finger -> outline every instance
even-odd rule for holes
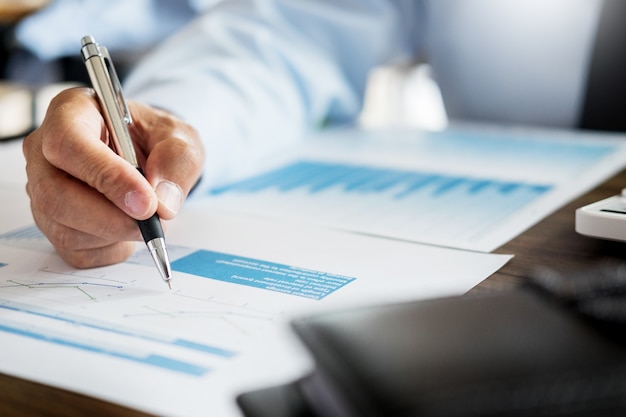
[[[78,268],[83,268],[101,266],[121,262],[128,258],[133,252],[135,248],[135,242],[131,241],[111,241],[103,239],[97,236],[91,235],[55,222],[48,218],[39,216],[35,214],[33,217],[40,230],[50,237],[50,241],[59,255],[69,264]]]
[[[27,192],[30,198],[33,216],[44,233],[56,247],[65,248],[91,248],[107,245],[119,240],[136,240],[140,237],[137,226],[135,221],[119,209],[101,194],[84,183],[64,174],[49,165],[43,165],[38,168],[39,172],[36,177],[32,176],[27,185]],[[60,226],[54,228],[47,224]]]
[[[147,178],[154,188],[159,199],[159,213],[163,219],[172,219],[191,189],[197,182],[201,174],[205,157],[203,146],[197,132],[190,126],[169,113],[151,108],[138,103],[131,103],[134,117],[136,121],[132,127],[133,137],[137,139],[137,143],[143,144],[140,153],[145,160],[144,170]]]
[[[38,227],[48,238],[60,256],[70,265],[81,268],[99,266],[124,261],[132,252],[135,245],[131,242],[120,242],[120,240],[139,239],[139,234],[135,221],[121,211],[98,193],[94,193],[98,200],[104,199],[106,204],[98,204],[92,208],[92,202],[84,199],[76,206],[65,207],[66,203],[76,200],[65,198],[64,192],[58,193],[53,190],[71,190],[73,184],[87,189],[79,195],[84,196],[93,189],[67,176],[59,181],[54,181],[55,169],[49,168],[50,175],[43,176],[44,181],[29,181],[26,188],[31,200],[33,218]],[[101,207],[109,207],[103,212]]]
[[[117,242],[107,246],[85,250],[86,249],[76,250],[57,249],[57,252],[62,259],[70,265],[77,268],[88,268],[109,265],[122,262],[128,258],[133,253],[135,246],[135,242]]]
[[[67,176],[60,181],[54,181],[53,175],[44,177],[45,181],[29,181],[26,188],[31,200],[31,207],[34,221],[42,232],[46,235],[60,256],[70,265],[81,268],[106,265],[123,261],[133,253],[134,243],[128,240],[138,240],[140,235],[135,221],[121,211],[102,196],[89,187]],[[54,189],[67,190],[71,193],[73,185],[87,189],[79,195],[85,197],[91,191],[95,198],[82,199],[75,205],[67,206],[67,203],[77,200],[65,198],[65,192],[56,193]],[[104,204],[92,204],[96,201],[104,199]],[[48,169],[53,173],[55,169]]]
[[[144,219],[156,212],[158,200],[151,186],[135,168],[121,157],[112,152],[107,143],[107,131],[92,90],[86,89],[74,89],[62,93],[53,100],[41,127],[47,134],[42,139],[41,147],[43,155],[53,166],[84,182],[99,192],[128,215],[138,219]]]

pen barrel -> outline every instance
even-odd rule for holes
[[[129,110],[123,97],[115,69],[106,49],[97,45],[91,36],[83,37],[83,46],[81,51],[92,86],[96,93],[101,109],[102,115],[106,123],[109,133],[110,141],[114,150],[134,166],[138,167],[137,158],[128,127],[132,122]]]
[[[139,225],[139,230],[141,230],[141,236],[143,236],[143,240],[147,243],[154,239],[163,238],[163,228],[161,225],[161,220],[156,212],[151,216],[151,217],[145,220],[137,220],[137,224]],[[137,167],[137,171],[145,178],[146,175],[141,167]]]
[[[164,234],[163,233],[162,226],[158,214],[155,212],[151,217],[145,220],[138,220],[137,223],[140,229],[142,235],[146,243],[154,239],[159,238],[163,238]],[[142,168],[138,167],[137,169],[145,178],[145,174]]]
[[[157,213],[154,213],[151,217],[145,220],[138,220],[137,223],[139,227],[144,240],[146,243],[154,239],[161,238],[164,236],[160,219]]]

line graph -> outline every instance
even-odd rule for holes
[[[231,306],[231,309],[215,310],[208,309],[198,310],[181,309],[173,310],[166,310],[146,305],[141,307],[146,311],[143,313],[133,313],[125,314],[125,317],[129,318],[138,317],[165,317],[173,319],[204,318],[218,317],[223,318],[228,316],[263,321],[275,321],[275,317],[270,315],[262,315],[257,313],[242,311],[235,311]]]
[[[175,333],[182,328],[194,328],[206,330],[210,329],[210,332],[204,332],[210,341],[213,338],[223,344],[237,346],[264,334],[268,330],[284,319],[287,314],[281,309],[275,308],[262,304],[254,304],[232,300],[222,296],[217,296],[213,290],[207,289],[206,293],[200,292],[191,293],[186,290],[177,289],[166,298],[156,299],[137,307],[129,307],[123,310],[123,319],[134,326],[147,326],[151,323],[158,322],[162,331]]]
[[[164,292],[160,282],[153,279],[134,279],[144,274],[146,269],[153,271],[153,262],[148,253],[140,247],[129,262],[108,267],[78,270],[70,267],[53,254],[43,257],[40,265],[34,265],[29,261],[25,262],[35,270],[25,272],[17,264],[3,275],[0,281],[0,291],[4,297],[21,301],[23,305],[32,307],[30,317],[49,320],[52,316],[63,317],[72,312],[72,322],[79,328],[97,329],[84,323],[92,323],[94,317],[107,317],[115,319],[109,326],[133,329],[154,329],[157,322],[159,338],[185,334],[201,338],[195,341],[180,341],[170,344],[168,349],[178,345],[195,346],[202,351],[215,351],[220,344],[220,349],[235,352],[237,348],[265,332],[283,318],[283,312],[259,303],[230,299],[223,295],[217,296],[210,280],[203,279],[199,281],[180,280],[174,292]],[[110,331],[103,335],[100,328],[93,342],[83,340],[83,335],[65,336],[66,329],[62,328],[55,334],[55,326],[47,326],[45,338],[41,327],[34,333],[28,333],[30,326],[25,326],[23,336],[50,341],[57,344],[64,343],[86,351],[110,355],[108,351],[96,351],[88,346],[100,346],[109,339]],[[175,245],[172,252],[174,262],[194,258],[193,269],[201,266],[196,262],[207,257],[220,262],[244,262],[249,268],[251,260],[229,255],[199,250]],[[42,238],[33,226],[22,230],[6,234],[13,243],[24,243],[21,239]],[[286,265],[269,265],[259,262],[275,274],[299,273],[298,278],[307,271],[294,269]],[[241,266],[224,266],[220,269],[225,277],[240,272]],[[45,315],[32,314],[36,306],[46,306],[51,312]],[[6,328],[6,332],[19,333],[20,327]],[[119,332],[114,337],[122,337]]]
[[[258,336],[263,335],[281,318],[280,312],[259,308],[247,302],[234,302],[226,296],[216,296],[211,280],[199,280],[182,279],[174,292],[163,291],[160,280],[140,278],[147,268],[153,272],[153,265],[142,260],[145,254],[135,255],[135,261],[106,267],[78,270],[67,266],[53,253],[40,257],[39,264],[32,262],[32,254],[15,247],[13,261],[3,268],[0,277],[0,333],[8,337],[26,338],[36,343],[45,343],[91,355],[129,362],[135,365],[193,377],[202,377],[224,367]],[[182,259],[196,250],[180,247],[175,252],[177,258]],[[15,233],[10,236],[36,236],[36,233]],[[20,243],[19,237],[13,237],[14,241]],[[10,256],[13,251],[2,251]]]
[[[7,280],[7,284],[4,285],[0,285],[0,288],[9,288],[22,287],[30,289],[47,289],[45,290],[64,288],[74,289],[83,294],[90,300],[96,300],[97,298],[84,288],[86,287],[94,286],[97,287],[103,287],[111,289],[123,289],[123,285],[114,285],[90,282],[86,281],[78,282],[34,282],[30,283],[24,282],[20,282],[13,280]]]
[[[84,301],[97,302],[121,296],[135,285],[136,279],[127,280],[109,277],[101,268],[90,270],[75,270],[65,265],[57,265],[59,259],[48,259],[49,262],[42,265],[37,269],[36,278],[29,274],[8,274],[9,278],[0,282],[0,287],[4,292],[11,291],[17,295],[16,291],[22,290],[20,297],[26,296],[32,299],[46,300],[46,302],[55,301],[61,303],[79,303]]]
[[[237,333],[241,336],[248,336],[254,334],[254,330],[259,328],[258,323],[265,325],[274,321],[272,318],[257,316],[243,312],[239,312],[232,310],[186,310],[182,309],[176,310],[166,310],[160,309],[150,306],[143,306],[146,312],[130,313],[124,316],[129,319],[147,318],[152,320],[156,319],[160,320],[167,319],[175,320],[177,322],[195,320],[203,322],[206,327],[217,328],[221,328],[221,335],[226,330]],[[255,321],[251,327],[248,323],[250,321]]]
[[[68,277],[77,278],[105,280],[106,281],[115,282],[115,280],[107,278],[107,274],[98,270],[80,270],[72,269],[65,267],[61,268],[51,265],[46,265],[38,269],[42,272],[60,275]],[[122,281],[116,281],[120,284],[122,284]]]

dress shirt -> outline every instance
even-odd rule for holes
[[[146,57],[127,80],[126,91],[130,97],[167,109],[185,119],[199,130],[207,149],[205,178],[218,181],[242,166],[301,140],[308,132],[330,125],[354,122],[361,109],[368,75],[376,66],[428,61],[440,88],[449,119],[562,127],[576,127],[585,85],[587,66],[601,4],[598,0],[226,0],[206,12]]]

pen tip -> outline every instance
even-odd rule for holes
[[[166,282],[168,286],[169,290],[172,290],[171,281],[169,278]]]

